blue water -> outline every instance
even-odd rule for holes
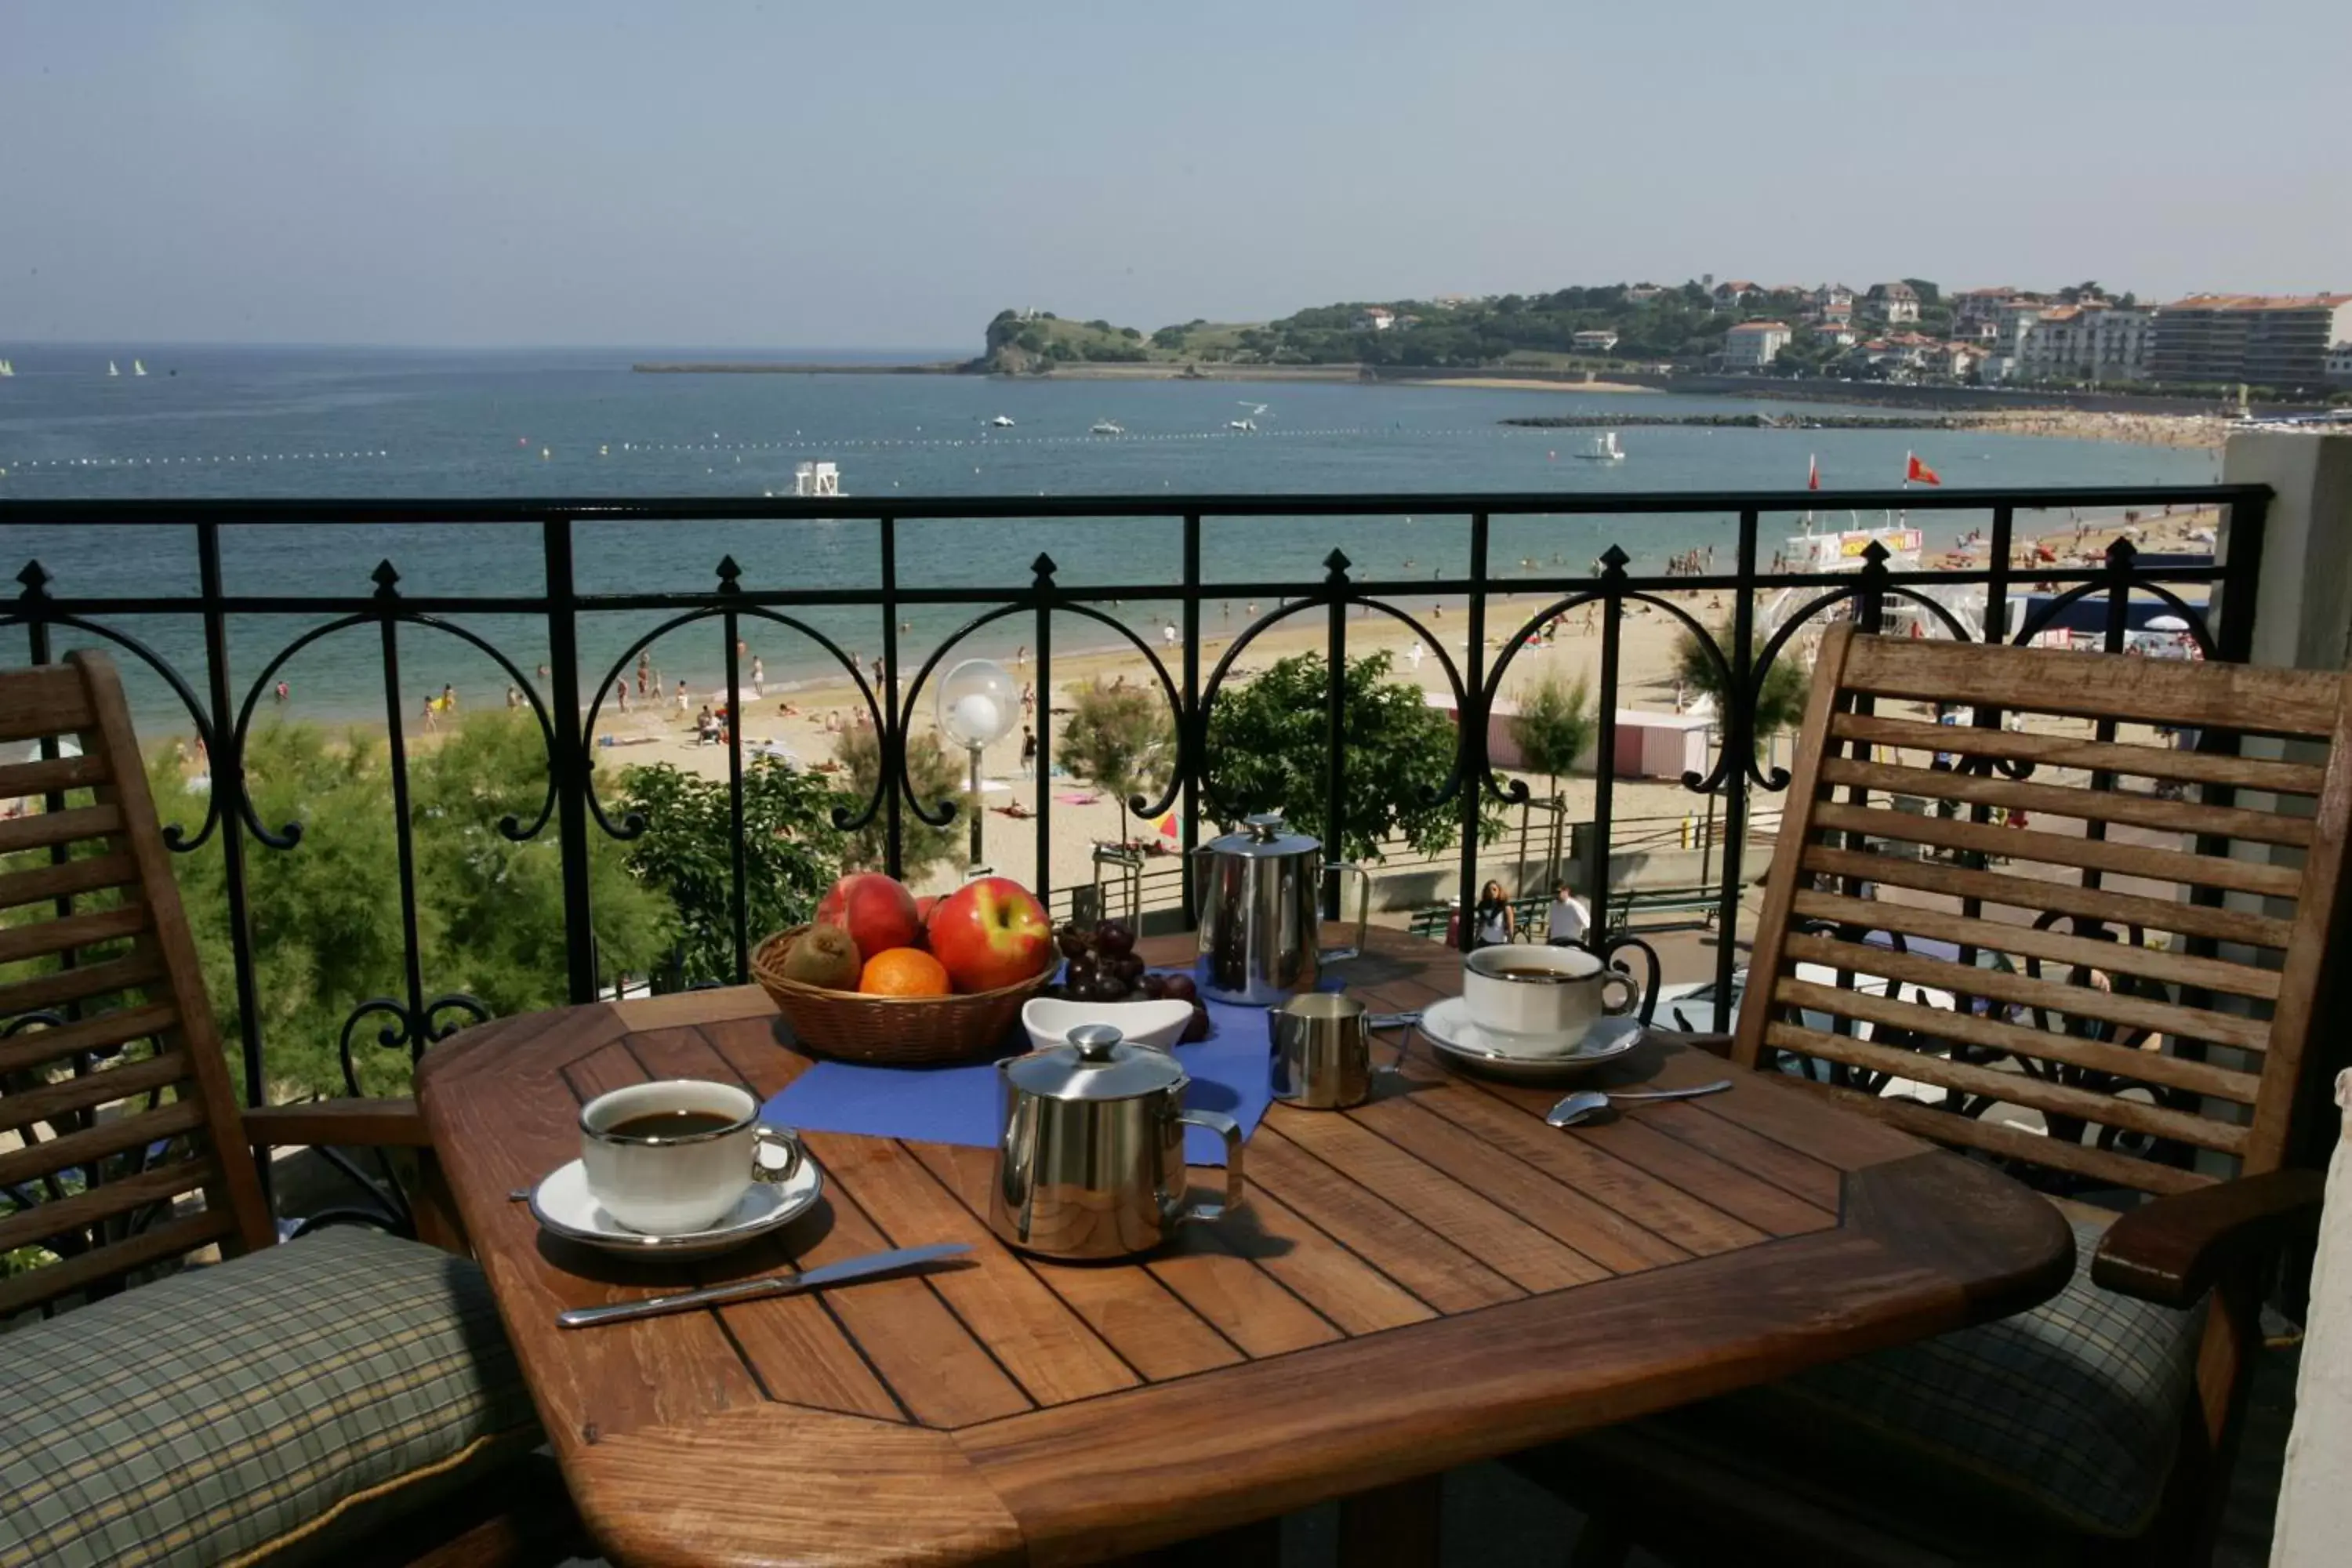
[[[1313,492],[1716,490],[1797,487],[1817,454],[1824,487],[1887,485],[1916,446],[1949,487],[2199,482],[2218,477],[2215,453],[1973,433],[1628,429],[1621,465],[1572,461],[1581,432],[1510,429],[1500,419],[1539,412],[1696,414],[1774,408],[1756,401],[1309,384],[1029,382],[942,376],[648,375],[629,371],[633,360],[730,358],[727,351],[646,350],[484,353],[0,345],[19,374],[0,383],[0,498],[752,496],[788,492],[798,461],[834,460],[853,496],[1167,494]],[[411,594],[539,593],[543,585],[536,530],[482,527],[231,528],[224,539],[226,585],[232,594],[360,595],[384,559]],[[582,525],[578,583],[584,593],[704,589],[730,552],[752,590],[874,586],[879,565],[872,523]],[[899,528],[900,580],[908,586],[1018,585],[1040,550],[1053,554],[1066,585],[1177,581],[1180,531],[1171,521],[905,522]],[[1430,580],[1433,603],[1467,569],[1465,520],[1213,521],[1203,528],[1207,581],[1314,580],[1335,544],[1369,577]],[[189,594],[197,585],[192,529],[60,530],[0,524],[0,571],[38,559],[60,596]],[[1495,566],[1575,572],[1614,542],[1645,565],[1712,542],[1728,567],[1730,518],[1500,518],[1494,526]],[[315,643],[282,670],[302,711],[380,718],[383,701],[375,634],[362,628]],[[404,631],[404,703],[451,682],[476,705],[498,700],[508,678],[456,639]],[[239,693],[311,619],[278,614],[231,621],[232,658]],[[122,616],[108,625],[147,642],[202,689],[201,647],[192,617]],[[667,638],[655,655],[667,673],[708,689],[719,670],[719,635],[709,626]],[[651,620],[606,612],[583,624],[583,681],[592,681]],[[819,673],[814,644],[769,627],[751,638],[773,683]],[[544,626],[525,617],[467,616],[529,674],[545,657]],[[868,660],[881,648],[878,610],[810,611],[807,619]],[[971,612],[931,605],[908,610],[904,658],[919,658]],[[1030,629],[1016,622],[974,637],[971,650],[1006,654]],[[1111,612],[1149,636],[1167,606],[1131,599]],[[1063,616],[1057,648],[1101,645],[1105,631]],[[1983,520],[1955,513],[1930,522],[1931,545]],[[1230,433],[1224,424],[1263,403],[1257,433]],[[142,708],[169,703],[160,684],[136,679]],[[1086,433],[1105,417],[1125,426],[1123,437]]]

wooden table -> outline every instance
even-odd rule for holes
[[[425,1113],[576,1502],[605,1550],[629,1564],[1083,1563],[1120,1556],[1374,1489],[2028,1307],[2067,1278],[2072,1237],[2051,1205],[2006,1178],[1758,1074],[1704,1101],[1632,1108],[1614,1121],[1560,1132],[1539,1119],[1559,1093],[1451,1076],[1417,1047],[1406,1078],[1345,1114],[1274,1109],[1246,1149],[1247,1221],[1190,1227],[1174,1248],[1133,1264],[1060,1267],[999,1247],[981,1220],[991,1151],[818,1133],[807,1140],[829,1178],[825,1204],[772,1244],[696,1268],[621,1264],[544,1237],[509,1193],[576,1154],[576,1107],[602,1090],[661,1075],[722,1079],[770,1095],[804,1068],[763,994],[749,987],[576,1008],[483,1024],[430,1052],[420,1073]],[[907,1244],[970,1240],[977,1264],[831,1291],[575,1332],[554,1327],[556,1310]],[[1382,931],[1350,976],[1375,1006],[1417,1006],[1456,990],[1458,959],[1438,944]],[[1732,1069],[1684,1042],[1658,1041],[1610,1069],[1603,1087],[1701,1082]],[[1156,962],[1183,963],[1189,938],[1146,944]]]

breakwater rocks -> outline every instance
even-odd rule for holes
[[[2003,422],[1977,416],[1890,414],[1884,416],[1747,414],[1691,415],[1686,416],[1611,413],[1517,416],[1499,420],[1505,426],[1543,428],[1624,428],[1648,426],[1685,426],[1786,430],[1889,429],[1958,430],[1981,428]]]

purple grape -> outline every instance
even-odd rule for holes
[[[1192,1015],[1181,1037],[1181,1043],[1193,1043],[1207,1037],[1211,1027],[1210,1016],[1205,1005],[1196,1002]]]
[[[1089,952],[1090,944],[1088,937],[1076,927],[1066,925],[1056,932],[1057,946],[1064,957],[1074,960]]]
[[[1105,954],[1115,957],[1123,957],[1132,952],[1136,943],[1135,932],[1125,923],[1115,920],[1099,922],[1095,932],[1096,944]]]
[[[1130,952],[1127,955],[1110,960],[1102,965],[1108,972],[1115,973],[1124,982],[1132,986],[1139,984],[1149,969],[1141,958]]]
[[[1113,1003],[1127,1000],[1127,988],[1123,983],[1110,973],[1097,973],[1087,984],[1086,1000],[1099,1003]]]
[[[1192,974],[1181,973],[1171,973],[1160,977],[1163,981],[1165,996],[1170,999],[1195,1003],[1199,1001],[1196,982]]]
[[[1162,974],[1148,972],[1139,979],[1139,987],[1143,996],[1149,1000],[1163,1000],[1169,996],[1168,977]]]

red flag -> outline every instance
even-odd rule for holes
[[[1906,483],[1915,481],[1929,485],[1940,485],[1940,479],[1937,472],[1914,454],[1906,454],[1907,462],[1906,477]]]
[[[1817,459],[1813,455],[1809,454],[1809,475],[1807,487],[1808,490],[1819,490],[1820,485]]]

